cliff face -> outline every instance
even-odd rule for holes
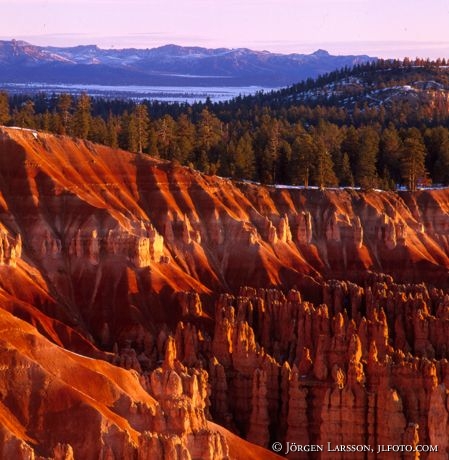
[[[446,455],[448,425],[447,386],[448,381],[447,340],[445,329],[449,324],[444,312],[447,307],[447,294],[435,289],[429,292],[424,285],[396,285],[389,276],[371,275],[364,288],[346,282],[334,281],[322,284],[325,304],[315,305],[303,300],[299,292],[292,290],[286,295],[277,290],[246,288],[241,290],[238,297],[223,295],[217,303],[216,328],[212,343],[215,360],[211,363],[212,413],[223,423],[231,419],[246,438],[266,447],[269,439],[307,444],[371,444],[434,444]],[[323,452],[320,458],[341,458],[334,452]],[[290,458],[310,458],[306,455],[293,454]],[[366,458],[353,453],[354,458]]]
[[[299,287],[310,288],[314,281],[332,278],[363,282],[368,270],[391,274],[398,281],[428,281],[438,285],[446,284],[449,264],[447,233],[449,226],[447,190],[415,193],[363,192],[344,190],[302,190],[260,187],[202,175],[194,171],[157,160],[62,137],[5,128],[0,132],[0,173],[2,181],[0,192],[0,263],[11,266],[18,259],[36,268],[45,278],[48,290],[58,294],[97,336],[110,316],[133,322],[129,315],[131,303],[134,312],[146,317],[149,303],[156,305],[151,314],[167,322],[172,315],[165,315],[159,304],[173,293],[193,290],[201,294],[219,290],[236,291],[241,285]]]
[[[367,444],[436,443],[446,449],[447,414],[449,293],[445,291],[449,277],[449,190],[397,194],[375,191],[286,189],[236,183],[149,158],[66,138],[24,130],[0,129],[0,317],[4,344],[0,416],[5,422],[0,432],[2,456],[72,458],[237,458],[244,441],[211,423],[211,419],[255,444],[268,448],[272,442]],[[266,450],[257,450],[256,459],[272,455]],[[61,418],[73,421],[68,426],[56,425]],[[89,440],[79,434],[89,430]]]

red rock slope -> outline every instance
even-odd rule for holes
[[[207,393],[205,372],[196,371],[190,374],[180,363],[171,363],[168,356],[162,367],[157,369],[143,380],[135,371],[125,370],[101,360],[92,359],[64,350],[41,336],[33,327],[5,311],[0,310],[0,448],[0,459],[54,458],[59,460],[120,458],[125,459],[157,459],[196,458],[207,459],[238,458],[230,454],[230,449],[247,451],[246,458],[274,460],[277,456],[256,446],[252,455],[248,443],[221,428],[206,422],[205,413]]]
[[[25,301],[37,298],[55,317],[92,333],[97,339],[106,328],[115,333],[122,323],[148,324],[148,320],[169,322],[175,312],[162,307],[176,292],[193,290],[199,293],[237,289],[242,285],[300,287],[313,285],[312,279],[339,278],[362,282],[368,270],[392,274],[399,281],[429,281],[442,286],[448,281],[449,190],[416,193],[362,192],[343,190],[289,190],[238,184],[152,159],[72,139],[28,131],[3,128],[0,132],[0,230],[4,248],[0,260],[21,277],[18,287],[9,277],[1,283],[9,293]]]
[[[1,457],[26,458],[31,455],[59,458],[174,458],[189,455],[193,458],[235,458],[251,450],[247,443],[205,420],[211,418],[256,444],[266,447],[273,441],[402,443],[407,438],[430,442],[442,438],[431,408],[446,417],[444,385],[447,380],[446,291],[430,287],[446,288],[449,278],[449,190],[409,193],[285,189],[236,183],[156,160],[71,139],[24,130],[0,128],[0,325],[2,332],[2,379],[0,385]],[[297,288],[302,293],[256,290],[261,287]],[[428,283],[404,286],[371,272],[388,273],[401,283]],[[384,413],[393,421],[390,432],[379,422]],[[253,286],[240,291],[241,297],[217,296],[226,291],[237,294],[241,285]],[[270,458],[270,451],[258,450],[253,456]]]

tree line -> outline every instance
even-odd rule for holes
[[[394,189],[398,185],[404,185],[413,191],[417,186],[432,183],[449,185],[449,119],[447,107],[431,106],[410,107],[406,102],[393,104],[387,108],[353,107],[349,109],[334,105],[314,105],[288,103],[280,104],[279,92],[270,99],[266,93],[215,105],[209,101],[192,105],[151,102],[116,101],[90,97],[86,94],[74,96],[68,94],[25,96],[10,96],[0,92],[0,124],[33,128],[76,137],[139,153],[144,153],[183,164],[208,173],[239,179],[246,179],[268,184],[277,183],[311,186],[360,186],[366,188]],[[385,62],[365,64],[351,71],[356,73],[378,71],[386,67]],[[389,72],[389,78],[395,71],[399,79],[407,67],[416,73],[415,67],[406,62]],[[320,77],[314,84],[320,84],[336,75]],[[342,69],[339,74],[350,74],[350,70]],[[311,86],[310,81],[301,84]]]

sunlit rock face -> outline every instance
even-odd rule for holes
[[[447,450],[449,366],[446,359],[449,348],[449,190],[392,193],[376,191],[288,189],[237,183],[150,158],[67,138],[17,129],[0,128],[0,322],[2,347],[0,372],[0,458],[106,459],[113,458],[275,458],[269,447],[274,441],[307,444],[436,444]],[[337,458],[333,452],[321,452],[316,458]],[[310,458],[294,451],[289,458]],[[355,452],[350,458],[365,458]]]

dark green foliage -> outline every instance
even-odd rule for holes
[[[176,146],[176,123],[170,115],[166,115],[155,122],[156,141],[157,149],[160,157],[169,160],[173,160],[175,156]]]
[[[78,137],[84,139],[88,139],[89,131],[91,127],[91,102],[90,97],[86,94],[82,94],[78,99],[76,104],[76,108],[73,116],[72,123],[72,127],[71,131],[75,137]]]
[[[359,130],[359,145],[355,163],[356,167],[355,177],[356,183],[365,188],[372,188],[377,186],[377,170],[376,166],[379,149],[379,137],[376,131],[370,127],[366,127]]]
[[[57,105],[57,110],[59,115],[60,121],[60,133],[65,134],[69,132],[71,117],[72,97],[68,94],[62,94],[58,96]]]
[[[434,181],[445,185],[449,185],[449,130],[441,126],[433,129],[427,129],[425,132],[425,142],[428,153],[427,166]]]
[[[3,92],[0,92],[0,125],[7,125],[10,119],[10,113],[9,102],[7,93]]]
[[[27,128],[32,128],[36,126],[36,122],[34,104],[33,100],[28,100],[23,103],[19,109],[14,109],[12,114],[13,124],[20,127]]]
[[[401,179],[401,164],[402,141],[397,130],[393,124],[391,124],[382,131],[380,139],[380,146],[378,166],[378,170],[382,172],[381,176],[384,178],[387,172],[390,180],[391,179],[397,183],[399,183]]]
[[[182,164],[187,164],[188,162],[193,160],[193,153],[196,135],[196,128],[189,118],[186,114],[181,114],[177,121],[175,129],[175,138],[176,144],[173,153],[173,159]]]
[[[255,157],[252,140],[249,134],[245,133],[237,142],[234,149],[233,148],[230,170],[230,175],[236,178],[253,180],[255,175]]]
[[[120,122],[119,118],[115,116],[111,113],[109,113],[106,126],[107,130],[107,137],[106,144],[113,148],[117,148],[119,145],[119,138]]]
[[[341,163],[339,170],[339,173],[340,185],[352,187],[355,184],[354,179],[351,168],[349,157],[347,153],[343,153]]]
[[[131,134],[129,134],[130,144],[133,148],[129,150],[140,153],[143,153],[144,149],[147,147],[149,138],[149,127],[150,121],[146,104],[137,104],[132,113],[130,118],[129,125],[129,130]]]
[[[314,170],[314,176],[313,176],[315,184],[322,188],[328,186],[334,186],[338,184],[338,182],[334,172],[334,167],[331,155],[324,141],[318,137],[316,145],[315,161]]]
[[[257,94],[220,103],[168,104],[147,101],[141,102],[92,98],[85,94],[75,97],[65,94],[48,96],[44,94],[33,96],[0,94],[0,124],[11,124],[75,136],[136,152],[142,152],[195,167],[208,173],[259,181],[266,184],[281,183],[309,186],[350,186],[394,188],[398,185],[405,185],[413,190],[428,178],[439,184],[449,184],[449,106],[442,97],[435,103],[424,100],[417,104],[409,98],[393,99],[384,104],[376,105],[366,95],[370,88],[387,89],[394,86],[427,84],[432,81],[449,91],[449,73],[440,60],[433,62],[421,60],[380,61],[342,69],[279,91]],[[321,90],[327,85],[340,91],[330,95]],[[306,98],[307,91],[316,96]]]
[[[404,141],[402,149],[401,163],[402,169],[402,176],[406,183],[410,191],[415,191],[417,187],[419,179],[423,179],[425,176],[425,165],[426,149],[420,132],[416,128],[412,128],[407,131],[407,136]]]
[[[295,139],[292,148],[292,160],[291,164],[292,182],[294,185],[299,184],[308,187],[310,179],[313,173],[316,155],[316,150],[314,144],[313,137],[307,133],[303,133]]]

